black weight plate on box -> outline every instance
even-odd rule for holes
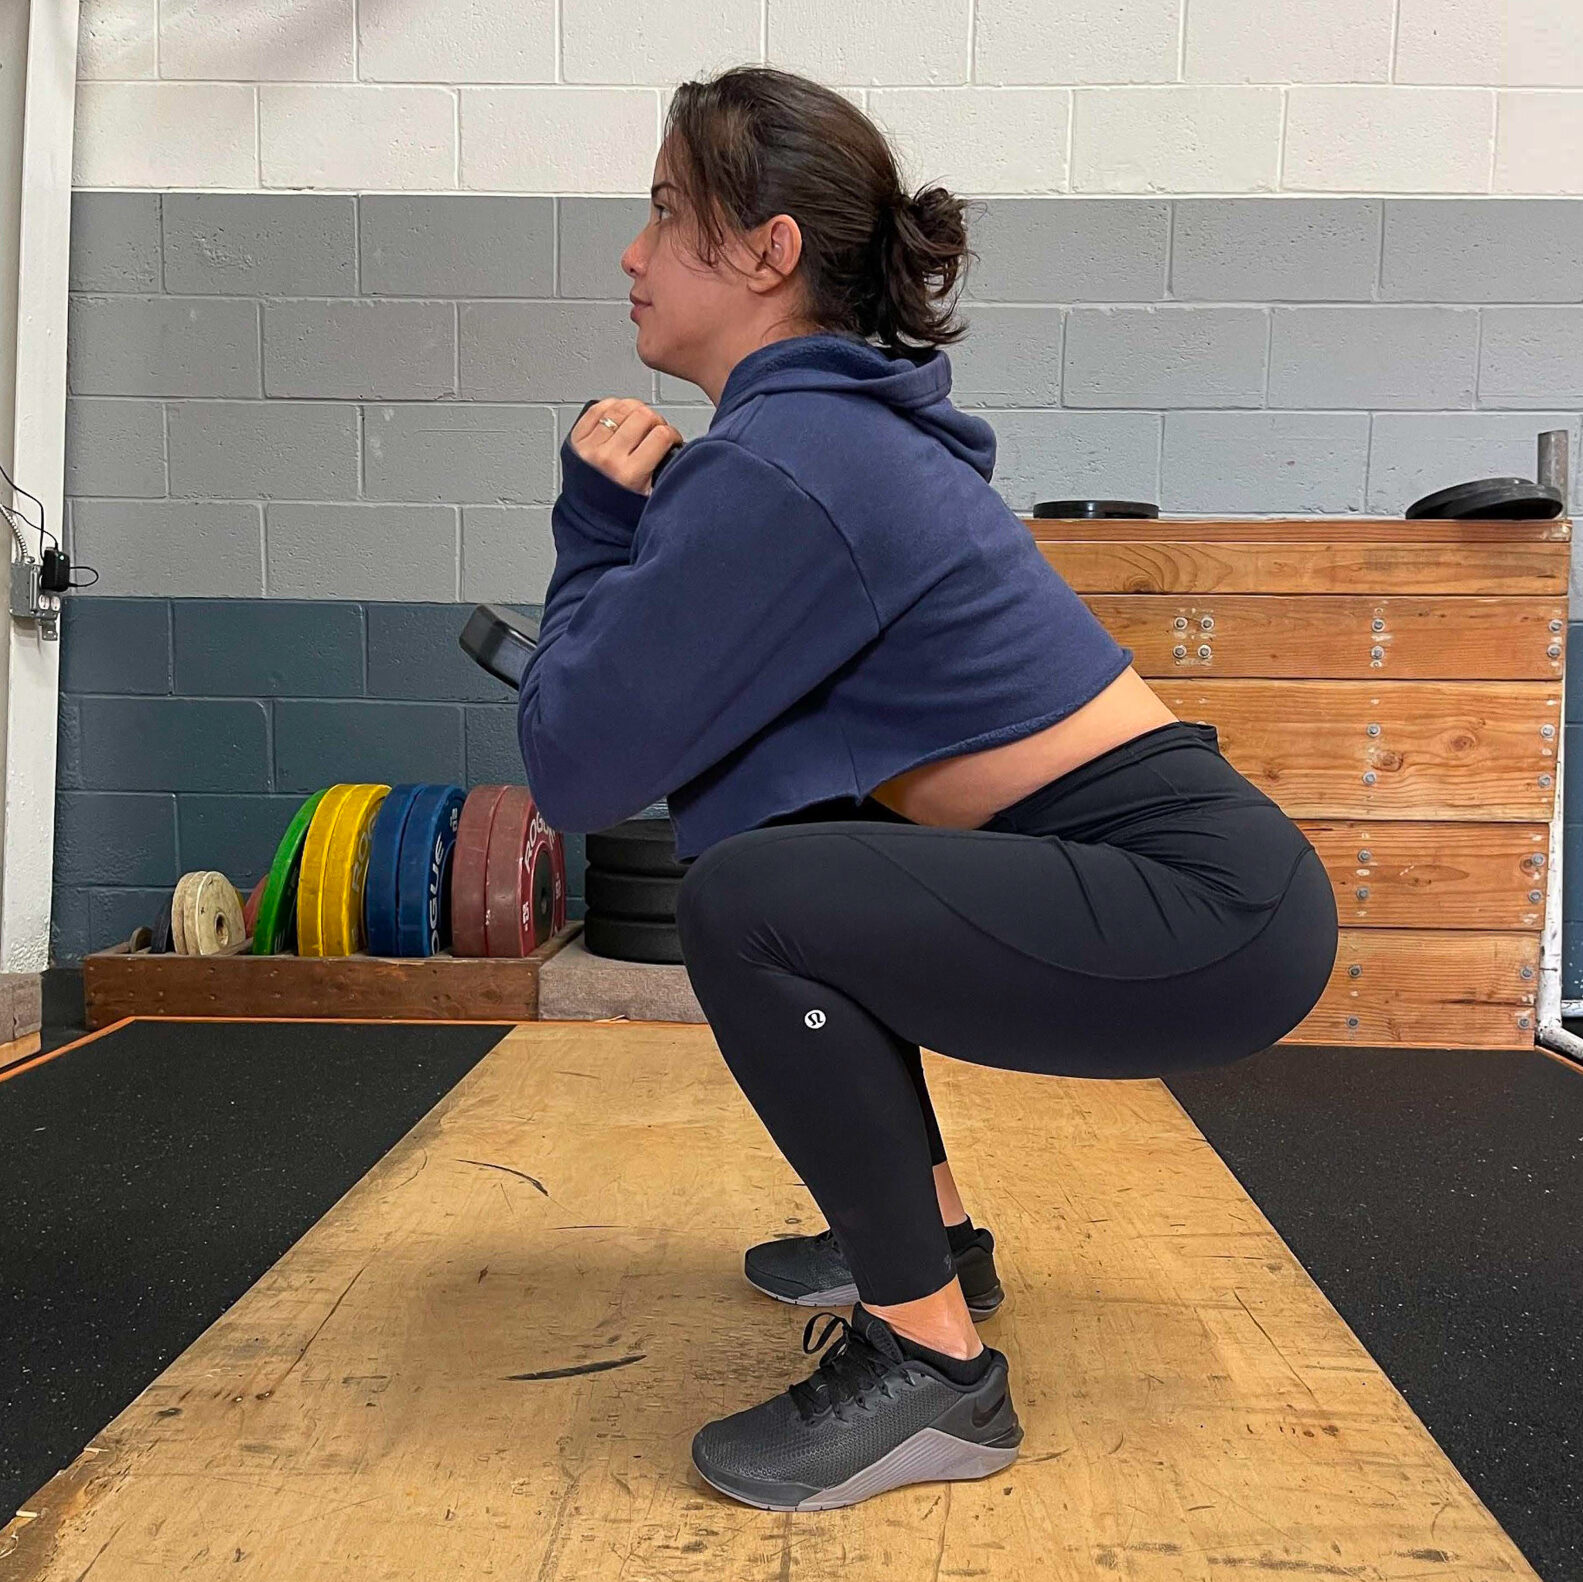
[[[1160,509],[1154,503],[1116,500],[1051,500],[1037,503],[1032,510],[1033,518],[1071,520],[1094,519],[1158,519]]]
[[[616,960],[671,964],[682,964],[684,960],[675,923],[611,918],[589,912],[584,918],[583,941],[590,954]]]
[[[657,875],[680,878],[687,870],[677,859],[674,827],[670,819],[637,817],[600,831],[588,832],[585,839],[585,860],[609,871]]]
[[[607,917],[675,922],[678,893],[683,879],[667,876],[627,873],[608,870],[590,863],[585,870],[585,899],[587,908]]]
[[[173,953],[172,905],[173,896],[165,898],[151,928],[151,942],[149,948],[153,953]]]
[[[1425,495],[1406,508],[1405,519],[1515,520],[1552,519],[1561,514],[1565,503],[1559,490],[1523,478],[1501,477],[1473,481]]]

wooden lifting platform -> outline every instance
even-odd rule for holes
[[[1004,1072],[925,1055],[947,1142],[977,1214],[995,1229],[1007,1302],[983,1333],[1010,1357],[1013,1394],[1027,1433],[1019,1462],[989,1480],[907,1487],[834,1513],[774,1514],[739,1505],[701,1483],[688,1454],[703,1421],[757,1402],[812,1369],[798,1346],[807,1311],[770,1302],[742,1280],[744,1245],[822,1222],[727,1072],[706,1026],[535,1022],[511,1033],[414,1130],[44,1488],[0,1536],[0,1576],[20,1582],[141,1582],[147,1578],[532,1578],[539,1582],[827,1582],[979,1577],[1018,1582],[1118,1576],[1140,1582],[1206,1582],[1262,1576],[1488,1582],[1536,1575],[1160,1081],[1099,1083]]]

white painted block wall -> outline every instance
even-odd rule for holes
[[[743,62],[766,62],[845,90],[891,134],[912,186],[938,181],[965,195],[1299,193],[1521,195],[1583,194],[1583,0],[856,0],[445,0],[82,0],[74,184],[110,188],[645,194],[663,113],[673,84]]]

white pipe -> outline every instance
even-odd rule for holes
[[[69,243],[79,0],[30,0],[28,14],[22,105],[16,314],[0,333],[14,334],[15,358],[11,433],[0,448],[15,482],[44,502],[49,527],[59,535],[62,524]],[[49,965],[56,790],[59,641],[44,638],[42,623],[5,617],[0,625],[0,757],[5,792],[0,809],[0,972],[39,973]]]

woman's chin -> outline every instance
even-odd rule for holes
[[[662,350],[656,349],[651,337],[646,337],[640,325],[635,342],[635,351],[639,361],[652,370],[681,378],[688,377],[677,372]]]
[[[663,371],[656,350],[653,336],[649,334],[641,317],[636,323],[635,350],[640,361],[651,368],[659,368]]]

